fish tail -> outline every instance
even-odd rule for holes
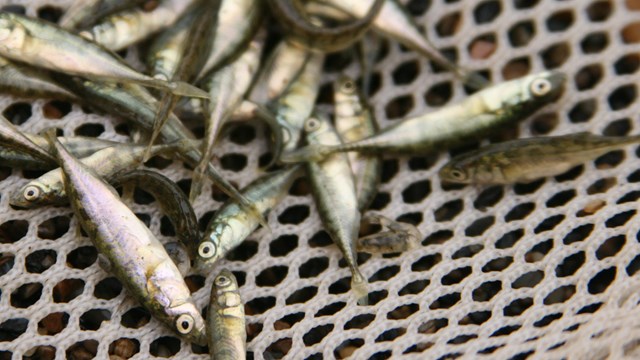
[[[204,186],[205,178],[205,173],[207,165],[206,157],[204,157],[200,163],[196,168],[193,173],[192,178],[192,182],[189,194],[189,200],[192,204],[201,193]]]
[[[141,85],[168,91],[169,92],[175,95],[180,96],[208,99],[209,97],[208,93],[192,85],[182,81],[168,81],[152,78],[147,79],[139,80],[137,82]]]
[[[352,269],[352,274],[351,287],[355,294],[359,305],[368,305],[368,283],[366,278],[362,275],[358,269]]]
[[[151,153],[151,149],[162,129],[168,120],[172,110],[176,103],[177,103],[178,97],[174,95],[170,94],[166,94],[162,99],[160,103],[160,108],[155,115],[153,122],[153,126],[152,133],[150,137],[148,146],[142,159],[143,163],[149,160]]]

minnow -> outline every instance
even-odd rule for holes
[[[114,188],[101,179],[99,175],[72,156],[50,132],[50,140],[54,149],[53,154],[61,166],[65,187],[70,197],[71,206],[79,222],[88,235],[100,254],[106,259],[110,270],[135,298],[159,320],[167,325],[184,339],[200,344],[206,344],[205,323],[180,272],[162,245],[152,233],[120,199]]]
[[[140,5],[147,0],[77,0],[67,9],[59,20],[60,26],[67,29],[79,29],[87,27],[93,24],[102,18],[113,13],[131,8]]]
[[[4,58],[0,57],[0,91],[15,96],[29,98],[50,98],[64,100],[79,100],[76,96],[56,84],[46,71],[10,61]]]
[[[227,201],[223,206],[219,208],[207,226],[205,233],[200,242],[198,249],[198,254],[195,260],[195,268],[204,273],[210,271],[218,261],[223,258],[232,250],[238,246],[254,231],[258,228],[259,224],[255,216],[239,207],[236,201]],[[265,218],[269,213],[286,195],[293,181],[300,176],[301,166],[295,166],[290,168],[267,174],[254,181],[243,190],[244,196],[252,202]]]
[[[559,95],[566,80],[566,76],[558,72],[545,72],[503,82],[477,92],[458,103],[423,115],[399,121],[375,134],[361,140],[340,145],[314,145],[281,155],[281,162],[295,162],[322,158],[334,152],[356,151],[367,154],[381,154],[404,155],[426,154],[460,145],[469,141],[476,141],[496,129],[527,117]]]
[[[323,27],[319,19],[320,24],[314,22],[315,19],[309,19],[307,14],[300,13],[302,9],[291,1],[287,0],[267,0],[273,14],[278,21],[280,27],[285,30],[289,38],[304,46],[315,50],[327,52],[334,52],[342,50],[348,47],[360,39],[373,23],[380,12],[386,0],[375,0],[364,16],[350,23],[341,25],[334,27]]]
[[[413,50],[428,58],[449,71],[455,74],[466,83],[478,89],[488,86],[489,82],[482,76],[454,64],[440,53],[437,49],[422,33],[412,17],[408,13],[404,7],[396,0],[386,0],[377,17],[374,19],[372,27],[379,32],[401,43],[408,48]],[[343,11],[356,18],[361,19],[365,16],[375,1],[376,0],[315,0],[319,2],[326,4]],[[325,14],[331,17],[334,13],[330,11]]]
[[[363,276],[358,267],[355,245],[360,225],[360,214],[354,180],[347,154],[333,154],[318,162],[306,162],[307,175],[310,181],[312,193],[321,219],[327,232],[343,253],[344,258],[352,274],[351,286],[360,304],[368,303],[367,279]],[[328,118],[323,116],[312,116],[305,123],[305,138],[308,144],[336,145],[341,143],[340,137],[331,124]]]
[[[153,129],[156,109],[159,101],[143,87],[133,84],[118,86],[111,84],[60,75],[56,77],[56,81],[74,93],[83,94],[88,104],[101,111],[121,117],[136,126],[148,132]],[[161,128],[159,138],[165,143],[173,143],[184,139],[195,140],[193,133],[174,115],[170,114],[166,125]],[[232,185],[227,181],[213,165],[208,163],[207,175],[219,189],[232,198],[236,200],[245,208],[259,215],[251,203]],[[202,156],[198,148],[194,147],[185,147],[179,157],[193,167],[197,166]],[[261,224],[267,224],[262,217]]]
[[[537,179],[561,174],[576,166],[612,151],[621,149],[631,144],[640,144],[640,135],[625,137],[599,136],[589,133],[577,133],[566,135],[518,139],[489,145],[468,153],[462,154],[451,159],[439,172],[440,179],[444,182],[482,185],[505,184],[520,182],[530,182]]]
[[[163,29],[170,27],[194,5],[198,1],[190,0],[160,0],[155,8],[150,11],[140,8],[136,8],[115,13],[103,19],[89,29],[81,32],[80,35],[101,45],[110,50],[119,51],[132,45]]]
[[[375,134],[378,130],[376,121],[372,112],[365,102],[364,98],[359,93],[358,88],[354,80],[343,75],[334,83],[335,127],[343,143],[354,142]],[[382,159],[378,156],[367,156],[354,153],[349,153],[349,160],[354,176],[358,200],[358,208],[361,213],[367,209],[377,192],[382,169]]]
[[[188,250],[191,256],[195,258],[200,238],[198,224],[196,216],[187,197],[177,184],[163,175],[157,172],[143,169],[138,169],[129,172],[117,175],[109,182],[115,187],[126,185],[132,185],[141,189],[149,193],[155,198],[161,209],[173,225],[176,235]]]
[[[212,73],[205,81],[205,88],[209,91],[210,99],[207,105],[207,116],[205,120],[205,136],[203,141],[202,160],[194,172],[192,182],[190,198],[192,201],[200,194],[207,165],[211,160],[214,154],[214,147],[221,127],[234,112],[241,103],[251,84],[259,66],[261,54],[266,34],[262,32],[260,36],[253,40],[245,52],[233,62]]]
[[[275,117],[275,122],[281,127],[280,132],[275,135],[276,139],[276,147],[274,155],[274,161],[278,161],[281,153],[296,149],[300,140],[303,128],[306,120],[312,113],[320,87],[320,79],[322,72],[322,65],[324,61],[324,55],[317,53],[312,53],[299,76],[294,81],[287,89],[270,107],[274,109]]]
[[[356,249],[360,252],[366,252],[372,254],[381,254],[398,253],[408,251],[418,247],[420,243],[421,235],[419,231],[414,225],[398,222],[378,214],[368,214],[362,217],[363,222],[373,224],[377,224],[383,227],[381,231],[373,234],[358,238],[356,242]]]
[[[17,14],[0,11],[0,56],[34,66],[68,74],[110,81],[131,82],[146,86],[157,88],[180,95],[194,97],[208,97],[207,93],[189,84],[181,82],[169,82],[155,79],[138,72],[127,65],[116,55],[104,49],[95,43],[59,27],[47,21],[25,17]]]
[[[16,206],[23,208],[32,208],[37,206],[50,205],[59,205],[67,203],[68,199],[63,180],[63,170],[60,168],[56,168],[29,182],[10,197],[10,204]],[[108,179],[138,164],[146,148],[145,146],[123,143],[118,146],[108,147],[80,160],[85,166],[90,168],[101,177]],[[153,154],[165,154],[175,152],[179,147],[187,145],[181,144],[156,145],[153,150]]]
[[[207,317],[207,325],[208,343],[212,360],[242,360],[246,359],[246,340],[247,332],[245,322],[244,304],[242,302],[236,278],[230,271],[223,269],[214,279],[211,291]]]
[[[232,60],[244,50],[256,33],[261,25],[264,17],[263,6],[263,0],[221,0],[220,9],[211,25],[213,28],[212,35],[209,40],[209,52],[204,63],[195,79],[202,79],[211,71]]]

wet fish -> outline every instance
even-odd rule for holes
[[[163,212],[169,219],[174,227],[176,235],[188,250],[192,257],[196,256],[198,244],[200,240],[200,237],[196,215],[187,197],[177,184],[163,175],[154,171],[142,169],[138,169],[122,174],[118,175],[109,182],[115,187],[126,185],[137,187],[153,195]]]
[[[34,143],[30,138],[26,136],[19,130],[8,120],[3,116],[0,115],[0,143],[3,148],[10,149],[16,152],[22,153],[48,165],[55,164],[55,159],[45,150]]]
[[[321,219],[327,232],[340,249],[352,273],[351,286],[360,304],[366,304],[368,300],[367,280],[361,273],[358,267],[355,246],[360,224],[360,213],[358,206],[355,184],[348,158],[346,154],[333,154],[318,162],[310,162],[306,164],[307,175],[310,181],[313,196]],[[305,137],[308,144],[336,145],[341,143],[340,138],[328,119],[323,116],[312,116],[305,123]]]
[[[274,160],[278,160],[282,152],[296,149],[300,140],[302,131],[306,120],[312,113],[320,87],[320,78],[322,71],[322,65],[324,61],[324,55],[317,53],[312,53],[299,76],[295,80],[287,89],[270,107],[274,109],[275,117],[275,121],[281,128],[280,133],[276,135],[276,147],[274,155]]]
[[[201,79],[212,70],[228,62],[241,53],[255,35],[262,22],[264,15],[263,0],[221,0],[220,9],[218,13],[217,20],[212,24],[213,28],[213,34],[210,38],[209,51],[205,62],[196,78]]]
[[[218,260],[223,258],[232,250],[242,243],[252,232],[258,228],[259,223],[254,216],[238,206],[237,202],[229,200],[216,213],[207,226],[205,233],[200,242],[198,249],[198,255],[195,260],[195,267],[201,272],[207,272],[211,270]],[[265,217],[286,195],[293,181],[299,176],[301,167],[295,166],[290,168],[267,174],[254,181],[243,190],[244,196],[252,202]]]
[[[190,199],[193,201],[200,193],[204,182],[204,178],[207,165],[213,157],[215,144],[222,125],[230,118],[241,103],[251,84],[259,66],[261,53],[264,44],[266,33],[262,32],[260,36],[253,40],[243,54],[231,63],[213,72],[204,80],[205,88],[209,91],[210,99],[207,105],[207,115],[205,125],[205,136],[203,141],[202,160],[194,172],[192,180]]]
[[[206,343],[205,324],[179,271],[161,244],[150,231],[121,200],[113,188],[101,179],[99,175],[72,156],[52,135],[51,140],[55,155],[62,169],[65,187],[69,194],[72,208],[80,223],[98,250],[108,261],[111,271],[136,299],[158,319],[166,324],[184,339],[201,344]]]
[[[144,88],[134,84],[126,85],[118,85],[95,81],[86,80],[60,75],[55,78],[63,86],[73,92],[83,94],[87,102],[96,109],[121,117],[138,127],[148,132],[152,130],[155,117],[155,112],[158,106],[158,100]],[[196,139],[193,134],[175,115],[170,114],[166,125],[161,128],[159,137],[163,143],[171,143],[185,139]],[[216,186],[233,199],[235,199],[245,208],[258,213],[250,202],[242,196],[240,192],[223,177],[218,170],[209,163],[207,170],[207,176],[213,181]],[[198,148],[185,148],[179,157],[193,167],[197,166],[202,156]],[[264,219],[260,220],[265,223]]]
[[[236,278],[230,271],[223,269],[215,278],[212,287],[207,317],[207,328],[209,347],[211,354],[211,359],[220,360],[244,360],[246,357],[246,334],[244,307],[240,295]]]
[[[375,19],[372,27],[381,33],[401,43],[411,49],[430,59],[458,76],[466,83],[474,87],[479,89],[489,85],[489,83],[486,79],[479,75],[454,64],[440,53],[439,51],[422,33],[412,17],[408,13],[404,7],[396,0],[385,0],[384,5]],[[354,17],[359,19],[363,18],[376,0],[316,0],[317,2],[327,4],[345,12]],[[335,13],[327,10],[325,14],[332,17]]]
[[[65,100],[77,100],[77,97],[56,84],[46,72],[39,69],[16,63],[0,57],[0,91],[15,96],[29,98],[51,98]]]
[[[343,76],[334,83],[335,127],[344,143],[353,142],[374,135],[378,129],[372,112],[359,92],[355,81],[349,77]],[[355,153],[349,153],[349,160],[354,177],[358,200],[358,208],[361,213],[367,209],[376,194],[382,170],[382,159],[378,156],[368,156]]]
[[[168,91],[180,95],[206,98],[208,95],[203,91],[189,84],[181,82],[168,82],[155,79],[138,72],[127,65],[117,56],[105,50],[95,43],[62,29],[51,23],[42,20],[30,18],[16,14],[0,11],[0,56],[34,66],[68,74],[111,81],[131,82]]]
[[[356,249],[361,252],[365,252],[373,254],[381,254],[396,253],[408,251],[417,247],[421,238],[420,232],[414,225],[398,222],[378,214],[369,214],[362,217],[363,222],[380,225],[384,228],[382,231],[366,236],[358,238],[356,242]]]
[[[23,208],[31,208],[46,205],[59,205],[67,203],[68,199],[63,181],[63,172],[62,168],[56,168],[29,182],[18,191],[11,196],[9,204]],[[80,160],[83,164],[101,177],[109,179],[119,173],[137,165],[147,147],[138,145],[122,143],[118,146],[108,147]],[[183,143],[154,146],[153,153],[158,154],[175,153],[180,147],[187,146]]]
[[[566,135],[518,139],[489,145],[472,152],[462,154],[453,158],[438,172],[442,181],[456,183],[487,185],[492,184],[507,184],[519,182],[529,182],[540,178],[562,174],[576,166],[612,151],[621,149],[631,144],[640,144],[640,135],[625,137],[600,136],[589,133],[577,133]]]
[[[311,54],[309,50],[296,45],[289,41],[283,40],[272,51],[268,59],[262,67],[259,74],[248,95],[248,99],[259,104],[265,104],[280,97],[301,73]]]
[[[531,114],[558,96],[564,85],[567,76],[558,72],[543,72],[518,79],[507,81],[479,91],[460,102],[420,116],[400,121],[365,139],[340,145],[317,145],[304,148],[282,155],[280,160],[286,163],[314,159],[320,159],[334,152],[356,151],[368,154],[390,154],[399,155],[424,154],[445,149],[478,139],[499,127],[522,119]]]
[[[131,8],[140,5],[147,0],[76,0],[66,12],[62,16],[59,21],[60,26],[67,29],[85,28],[93,24],[102,18],[113,13]]]
[[[348,47],[360,39],[372,24],[382,8],[386,0],[375,0],[365,15],[361,18],[350,23],[339,25],[335,27],[327,27],[323,26],[322,21],[316,18],[309,18],[300,7],[293,2],[288,0],[267,0],[273,14],[281,27],[285,30],[289,38],[306,47],[316,50],[327,52],[334,52],[342,50]]]
[[[118,51],[136,43],[161,30],[172,26],[197,1],[191,0],[159,0],[157,7],[150,11],[147,11],[141,8],[136,8],[115,13],[103,19],[88,30],[81,32],[81,35],[111,50]]]

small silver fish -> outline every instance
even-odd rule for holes
[[[373,234],[358,238],[356,242],[356,249],[361,252],[365,252],[373,254],[383,254],[405,252],[413,249],[417,247],[421,238],[419,230],[413,225],[405,223],[401,223],[378,214],[368,214],[362,217],[362,221],[366,223],[380,225],[383,229],[379,232]]]
[[[66,190],[69,194],[71,206],[81,225],[91,239],[98,252],[107,259],[112,272],[134,297],[158,319],[166,324],[184,339],[200,344],[206,344],[205,323],[192,298],[189,290],[177,267],[172,261],[162,245],[152,233],[120,199],[114,189],[100,178],[96,173],[72,157],[51,133],[50,137],[54,150],[54,154],[62,169]]]
[[[223,269],[215,278],[212,287],[207,317],[207,329],[211,359],[220,360],[244,360],[246,357],[246,334],[244,307],[240,295],[236,278],[230,271]]]
[[[216,213],[207,226],[205,233],[200,242],[198,249],[198,255],[195,260],[195,268],[204,273],[211,270],[218,260],[222,258],[239,245],[260,225],[255,216],[243,209],[234,201],[227,201]],[[300,165],[265,175],[252,182],[243,190],[243,194],[265,217],[286,195],[288,190],[295,179],[299,176],[301,169]]]
[[[181,82],[168,82],[155,79],[138,72],[127,65],[117,56],[107,51],[98,45],[86,39],[71,33],[49,22],[12,13],[0,11],[0,56],[34,66],[68,74],[113,81],[132,82],[146,86],[158,88],[180,95],[207,98],[207,93],[189,84]]]
[[[471,152],[454,157],[440,170],[439,175],[442,181],[446,182],[484,185],[497,184],[508,184],[518,182],[528,182],[545,177],[559,175],[582,163],[594,159],[611,151],[621,149],[631,144],[640,144],[640,135],[621,137],[600,136],[588,133],[577,133],[560,136],[536,137],[515,140],[492,144]]]
[[[361,273],[358,267],[355,246],[360,224],[360,212],[358,208],[355,184],[348,158],[345,154],[333,154],[318,162],[310,162],[306,164],[307,174],[311,184],[312,193],[320,216],[327,232],[340,249],[352,273],[351,286],[360,304],[366,304],[368,300],[367,280]],[[336,145],[341,143],[340,138],[328,119],[323,116],[312,116],[305,123],[305,137],[308,144]]]
[[[76,96],[63,88],[57,85],[45,71],[22,64],[16,63],[0,57],[0,92],[7,93],[18,97],[33,98],[49,98],[65,100],[79,100]]]
[[[60,26],[67,29],[71,29],[84,28],[93,24],[101,18],[116,12],[137,6],[145,2],[147,0],[76,0],[67,11],[65,11],[59,21]]]

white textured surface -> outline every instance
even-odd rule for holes
[[[310,246],[308,241],[322,228],[310,195],[287,197],[269,217],[272,233],[261,230],[249,237],[258,251],[246,261],[224,261],[220,264],[247,275],[241,293],[250,313],[256,313],[255,299],[272,298],[276,302],[263,313],[248,316],[250,336],[249,350],[258,358],[285,350],[287,358],[331,358],[349,353],[340,345],[352,338],[353,358],[395,358],[412,349],[406,356],[420,358],[524,358],[559,359],[638,358],[640,339],[639,279],[634,273],[640,268],[636,195],[629,201],[619,201],[627,194],[638,192],[640,160],[631,146],[612,167],[588,163],[575,179],[548,179],[537,186],[509,186],[485,190],[471,187],[443,191],[436,172],[449,157],[446,153],[423,158],[388,160],[377,203],[379,212],[393,219],[411,213],[426,241],[417,250],[394,257],[368,256],[360,269],[371,280],[372,306],[358,307],[350,293],[331,284],[349,278],[349,270],[338,265],[342,255],[334,244]],[[638,43],[624,43],[622,29],[635,22],[640,27],[640,11],[632,11],[628,6],[640,8],[638,1],[607,1],[511,0],[495,1],[502,9],[493,21],[477,25],[473,11],[482,2],[469,0],[432,0],[427,12],[417,18],[440,48],[456,48],[460,63],[472,69],[489,69],[495,82],[502,80],[504,67],[515,58],[528,58],[531,72],[545,70],[542,53],[552,45],[563,44],[570,50],[557,69],[567,72],[570,79],[564,96],[518,126],[519,137],[532,136],[545,119],[552,119],[549,135],[585,131],[602,133],[616,120],[628,119],[629,133],[638,133],[639,102],[633,97],[620,109],[609,104],[625,97],[611,94],[622,85],[636,86],[638,73],[618,74],[614,65],[622,56],[639,53]],[[37,237],[39,224],[58,215],[70,216],[72,210],[62,207],[19,211],[8,207],[9,194],[26,182],[20,170],[14,169],[0,184],[0,226],[11,220],[28,220],[28,234],[13,243],[0,231],[1,257],[16,256],[12,269],[0,277],[0,324],[9,319],[28,318],[28,329],[12,342],[0,342],[0,350],[11,350],[16,360],[38,345],[53,345],[59,358],[76,342],[91,339],[99,341],[97,358],[107,358],[110,343],[122,337],[138,339],[141,348],[133,359],[148,359],[151,343],[163,336],[176,337],[155,319],[135,330],[121,325],[122,314],[137,306],[124,292],[109,300],[94,297],[95,284],[110,276],[95,263],[82,270],[67,264],[67,253],[90,243],[78,234],[76,221],[72,216],[69,231],[54,241]],[[390,41],[388,54],[376,65],[382,87],[370,100],[382,127],[390,124],[385,111],[392,100],[408,95],[414,100],[407,117],[432,110],[423,97],[434,85],[449,81],[453,93],[447,104],[465,98],[464,89],[446,73],[432,74],[424,59]],[[121,120],[85,113],[76,104],[62,120],[42,119],[43,100],[33,101],[31,118],[20,127],[29,132],[56,125],[69,135],[84,121],[104,125],[103,138],[126,140],[113,129]],[[237,153],[247,157],[247,164],[240,172],[225,170],[224,175],[242,188],[259,173],[258,158],[268,150],[262,125],[252,124],[258,137],[244,145],[224,139],[219,154]],[[55,303],[52,296],[53,286],[70,277],[85,281],[83,292],[68,303]],[[25,257],[40,249],[54,249],[58,255],[55,264],[42,273],[29,273],[25,268]],[[26,309],[11,306],[11,294],[24,283],[42,283],[42,296]],[[467,49],[476,36],[494,34],[497,44],[495,52],[485,60],[472,59]],[[55,311],[69,314],[68,326],[54,336],[38,334],[39,320]],[[95,331],[80,331],[79,318],[90,309],[107,309],[112,315]],[[512,47],[508,35],[513,26],[530,20],[536,32],[527,45]],[[435,28],[442,18],[455,12],[461,15],[458,29],[453,36],[437,37]],[[419,68],[416,78],[403,85],[394,83],[393,73],[402,63],[415,61]],[[309,209],[310,215],[298,224],[282,224],[277,220],[284,211],[297,204]],[[585,90],[576,85],[576,76],[589,64],[601,69],[601,79]],[[570,111],[580,102],[590,100],[597,104],[597,111],[584,122],[571,121]],[[160,214],[156,204],[134,205],[134,211],[151,215],[151,230],[167,241],[174,238],[160,235]],[[274,286],[257,286],[256,276],[275,267],[286,269],[286,276]],[[328,267],[314,276],[302,279],[298,269],[314,257],[328,261]],[[592,53],[583,52],[583,40],[598,31],[606,37],[608,45]],[[11,4],[23,4],[31,16],[46,2],[65,9],[71,1],[11,0]],[[209,187],[194,206],[199,217],[217,208]],[[297,236],[297,245],[288,242],[289,253],[273,257],[274,241],[283,234]],[[550,31],[548,19],[564,11],[574,19],[566,29]],[[305,287],[315,287],[318,292],[304,303],[286,304],[291,294]],[[587,9],[593,3],[609,4],[611,13],[599,21],[591,21]],[[188,178],[190,173],[178,162],[162,171],[175,181]],[[191,346],[183,343],[174,359],[205,359],[209,355],[193,353]],[[194,295],[202,309],[207,304],[212,275]],[[480,218],[491,224],[476,236],[467,229]],[[301,312],[305,317],[290,327],[282,317]],[[0,97],[0,110],[22,99]],[[317,312],[335,303],[347,303],[335,311]],[[326,336],[305,335],[324,325]],[[605,204],[593,213],[581,211],[600,202]],[[355,61],[345,71],[353,76],[359,73]],[[557,219],[553,226],[538,228],[544,219]],[[406,195],[405,188],[422,181],[412,195]],[[339,72],[328,72],[325,81],[334,80]],[[537,4],[518,10],[513,3]],[[566,196],[561,200],[549,201],[562,191]],[[503,235],[520,233],[508,242]],[[529,273],[528,282],[520,278]],[[413,5],[427,1],[412,0]]]

